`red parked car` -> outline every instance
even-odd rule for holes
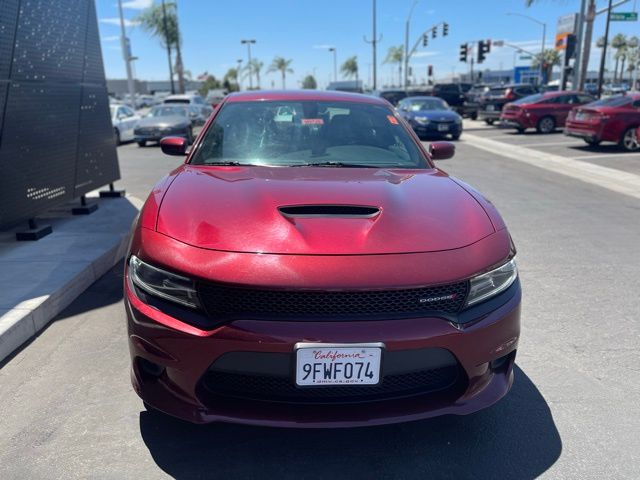
[[[627,151],[640,151],[640,143],[636,130],[640,125],[640,91],[624,95],[609,97],[572,110],[566,123],[565,134],[571,136],[582,138],[590,145],[596,146],[602,141],[619,143],[620,147]]]
[[[595,98],[587,94],[569,91],[558,91],[537,94],[525,97],[508,104],[503,108],[500,119],[502,124],[516,128],[518,132],[522,133],[528,128],[535,128],[540,133],[551,133],[557,128],[564,127],[568,115],[573,107],[593,102]]]
[[[513,242],[496,208],[472,188],[435,167],[433,161],[453,156],[454,146],[446,142],[432,143],[428,151],[386,100],[362,95],[308,90],[299,92],[249,92],[229,95],[206,126],[183,164],[154,187],[138,218],[127,258],[124,285],[133,386],[148,407],[196,423],[221,421],[260,425],[320,427],[371,425],[406,421],[446,414],[468,414],[496,403],[510,388],[520,332],[520,290]],[[185,155],[186,140],[172,137],[160,141],[164,153]]]

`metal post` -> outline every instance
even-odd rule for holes
[[[334,76],[334,82],[337,82],[337,48],[335,47],[330,47],[328,50],[333,53]]]
[[[574,64],[573,69],[572,88],[576,89],[579,83],[581,67],[583,43],[584,43],[584,26],[587,8],[588,0],[582,0],[577,22],[578,26]]]
[[[414,9],[417,4],[419,0],[414,0],[409,12],[406,22],[405,29],[405,38],[404,61],[404,77],[403,86],[406,91],[408,84],[408,76],[409,54],[409,45],[410,27],[410,23],[411,19]]]
[[[383,39],[381,34],[379,39],[377,36],[376,21],[376,0],[372,0],[373,33],[373,37],[371,41],[367,40],[366,36],[363,37],[365,43],[369,43],[372,45],[373,57],[373,90],[377,90],[377,43]]]
[[[542,22],[543,29],[542,46],[541,50],[540,67],[540,84],[541,86],[544,79],[544,71],[543,64],[545,48],[546,34],[546,24]],[[549,80],[548,78],[547,81]]]
[[[134,83],[131,66],[130,44],[126,36],[122,3],[122,0],[118,0],[118,4],[121,30],[121,44],[123,56],[125,61],[128,87],[130,99],[130,105],[132,109],[135,109],[135,92]]]
[[[247,66],[249,74],[249,90],[253,89],[253,70],[251,54],[251,44],[255,44],[257,40],[253,39],[243,39],[242,41],[241,39],[241,44],[245,44],[247,45],[248,53],[248,62]]]
[[[604,45],[602,51],[599,73],[598,78],[598,88],[597,93],[599,98],[601,97],[603,80],[607,46],[608,40],[610,21],[610,17],[612,4],[612,0],[609,0],[606,21],[605,33],[604,38]]]
[[[175,87],[173,75],[173,70],[171,54],[171,45],[168,38],[168,29],[166,13],[166,9],[165,0],[162,0],[163,21],[163,25],[165,37],[167,52],[170,77],[171,93],[175,95]]]

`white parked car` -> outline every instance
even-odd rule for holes
[[[199,106],[204,106],[206,103],[204,99],[200,95],[194,94],[173,94],[168,96],[164,99],[163,103],[170,103],[187,104]]]
[[[111,104],[110,109],[112,124],[114,129],[114,133],[117,145],[126,141],[132,141],[134,138],[134,129],[141,117],[134,112],[129,106],[123,105]]]

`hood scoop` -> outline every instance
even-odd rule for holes
[[[279,212],[284,216],[288,218],[373,218],[380,214],[380,208],[371,206],[349,205],[321,204],[314,205],[294,205],[278,207]]]

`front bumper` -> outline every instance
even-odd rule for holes
[[[206,332],[195,329],[181,331],[167,326],[167,315],[145,304],[125,285],[125,304],[128,320],[129,346],[132,359],[132,383],[137,394],[150,405],[168,414],[195,423],[225,422],[286,427],[347,427],[375,425],[416,420],[447,414],[465,415],[490,406],[507,393],[513,381],[513,368],[520,331],[520,287],[518,282],[501,295],[500,305],[460,327],[440,317],[348,322],[237,320]],[[433,349],[446,350],[456,358],[462,374],[460,379],[447,390],[410,396],[357,403],[305,404],[263,401],[213,394],[203,387],[203,380],[214,363],[226,354],[236,352],[280,355],[289,358],[291,370],[294,364],[294,345],[302,340],[325,343],[384,343],[387,354]],[[157,375],[151,375],[142,365],[146,361],[162,368]]]
[[[448,135],[457,136],[461,135],[462,131],[462,124],[451,123],[447,124],[443,124],[431,123],[424,125],[413,122],[412,121],[411,125],[417,135],[427,137],[442,137]],[[446,125],[446,130],[440,130],[438,125]]]

